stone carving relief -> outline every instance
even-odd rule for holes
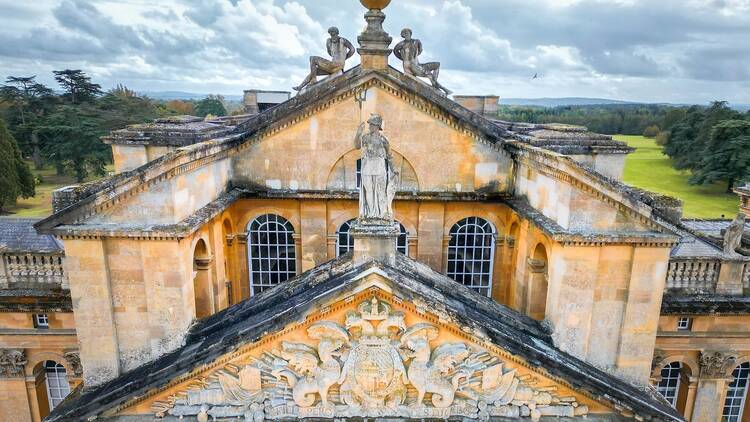
[[[280,347],[266,352],[261,357],[239,365],[228,365],[164,402],[157,402],[152,406],[158,418],[170,415],[180,417],[195,416],[198,421],[228,417],[254,421],[305,418],[373,417],[422,418],[440,418],[459,417],[486,420],[493,416],[538,419],[542,416],[585,416],[588,412],[587,406],[581,405],[572,397],[559,397],[553,388],[535,388],[532,377],[519,374],[486,351],[461,342],[445,342],[436,345],[440,328],[428,323],[405,324],[404,313],[393,311],[388,303],[374,298],[360,304],[356,310],[348,312],[343,326],[333,321],[318,321],[308,327],[307,336],[312,343],[282,342]]]
[[[63,356],[69,365],[73,372],[75,376],[82,376],[83,370],[80,358],[78,351],[69,351],[65,352]]]
[[[702,351],[700,354],[699,364],[701,369],[701,377],[725,377],[727,372],[735,363],[736,357],[727,353],[715,351]]]
[[[27,361],[24,350],[22,349],[0,349],[0,376],[5,377],[20,377],[24,376],[24,366],[26,365]]]
[[[655,349],[651,367],[652,373],[658,369],[659,373],[660,372],[668,355],[664,351],[659,349]]]

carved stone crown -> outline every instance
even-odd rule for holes
[[[364,320],[375,321],[385,320],[391,314],[391,306],[384,302],[379,301],[375,296],[368,302],[364,302],[358,306],[358,310]]]

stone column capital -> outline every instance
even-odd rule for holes
[[[734,365],[737,354],[733,352],[715,351],[701,351],[699,361],[701,373],[701,378],[727,378],[727,371]]]

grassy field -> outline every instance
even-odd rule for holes
[[[76,184],[75,178],[67,175],[63,176],[57,176],[54,168],[51,167],[40,170],[35,170],[32,163],[28,163],[34,175],[40,178],[42,182],[36,186],[36,194],[34,197],[25,199],[19,198],[15,206],[5,207],[3,216],[21,218],[42,218],[51,215],[52,211],[52,192],[57,189],[69,185]],[[113,171],[113,166],[109,165],[106,170]]]
[[[731,218],[738,212],[739,202],[737,195],[725,193],[726,183],[703,186],[690,185],[686,182],[691,174],[687,171],[680,171],[673,168],[669,158],[661,153],[662,149],[653,139],[636,136],[617,135],[616,138],[638,149],[627,157],[624,175],[624,182],[633,186],[679,198],[684,201],[684,217],[689,218]]]

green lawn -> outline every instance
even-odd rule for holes
[[[686,182],[691,174],[687,171],[680,171],[673,168],[670,160],[667,156],[662,154],[662,147],[656,144],[654,140],[640,136],[616,135],[615,139],[627,142],[631,146],[638,149],[627,157],[624,174],[624,182],[633,186],[679,198],[683,201],[684,217],[689,218],[731,218],[738,212],[739,200],[737,195],[725,193],[726,184],[722,183],[711,185],[690,185]]]
[[[54,168],[50,167],[39,170],[35,170],[32,163],[28,162],[29,166],[32,170],[33,174],[43,181],[36,186],[36,194],[34,197],[25,199],[19,198],[15,206],[9,206],[4,208],[2,215],[7,217],[28,218],[42,218],[52,214],[52,191],[68,185],[76,184],[75,177],[66,175],[62,176],[57,176]],[[112,165],[108,165],[106,169],[109,173],[114,169]]]

